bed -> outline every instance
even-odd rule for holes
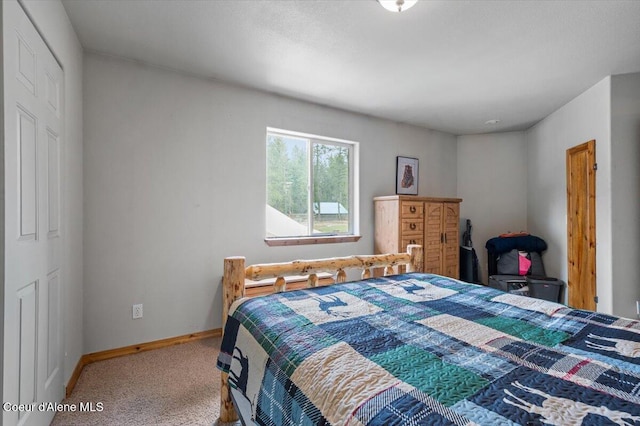
[[[236,406],[244,424],[285,425],[446,425],[522,425],[549,424],[560,425],[601,424],[640,425],[640,322],[568,307],[560,304],[521,296],[432,274],[422,272],[422,247],[413,245],[404,253],[245,266],[243,257],[226,258],[223,285],[224,334],[217,366],[223,371],[220,422],[237,420]],[[275,278],[273,295],[243,299],[245,279]],[[309,289],[286,292],[285,274],[309,275]],[[318,272],[336,271],[336,285],[316,287]],[[346,282],[345,268],[363,268],[362,281]],[[407,272],[396,275],[392,267],[405,264]],[[384,276],[374,273],[382,268]]]

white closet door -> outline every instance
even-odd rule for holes
[[[33,406],[33,410],[3,411],[3,425],[48,425],[55,413],[51,411],[39,411],[41,402],[60,402],[64,396],[62,342],[61,222],[61,184],[61,161],[64,142],[63,119],[63,71],[21,7],[15,0],[3,1],[4,117],[5,266],[4,303],[4,355],[3,402]]]

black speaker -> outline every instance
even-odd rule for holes
[[[478,264],[478,259],[475,251],[473,247],[464,246],[460,246],[460,280],[467,282],[474,283],[480,283],[479,277]]]

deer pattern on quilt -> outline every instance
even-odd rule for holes
[[[313,297],[313,299],[319,303],[319,309],[324,312],[328,315],[333,316],[338,316],[343,317],[348,315],[344,313],[334,312],[335,308],[348,306],[349,305],[338,297],[339,296],[332,295],[326,295],[322,296]]]
[[[233,359],[237,360],[240,364],[240,375],[237,374],[233,371],[229,371],[229,382],[235,387],[241,391],[245,398],[249,399],[247,396],[247,389],[249,374],[249,362],[248,357],[244,355],[240,349],[236,347],[233,353]],[[238,352],[238,356],[235,355],[236,351]]]
[[[586,340],[586,344],[590,349],[594,349],[602,351],[614,352],[625,357],[636,358],[640,357],[640,342],[625,340],[623,339],[611,338],[600,336],[590,333],[586,338],[601,340],[599,341],[614,343],[614,345],[612,346]]]
[[[405,281],[404,282],[400,282],[398,283],[399,287],[400,287],[409,294],[416,295],[416,291],[421,291],[425,292],[425,288],[422,286],[417,285],[415,282],[407,281],[409,282]]]
[[[585,403],[551,395],[536,389],[523,385],[516,380],[511,385],[530,394],[538,395],[544,398],[541,406],[527,401],[515,395],[507,389],[504,390],[508,397],[503,398],[503,402],[534,414],[540,414],[542,424],[562,426],[582,425],[583,421],[589,414],[593,414],[605,417],[610,421],[619,425],[632,425],[636,422],[640,421],[640,416],[634,416],[623,411],[613,410],[603,406],[593,406]]]

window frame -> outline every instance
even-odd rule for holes
[[[308,230],[309,234],[301,236],[264,237],[264,242],[270,246],[283,246],[313,244],[352,242],[358,241],[361,237],[359,233],[359,143],[354,141],[270,127],[266,127],[265,142],[271,135],[275,136],[307,139],[308,160],[307,164],[308,176],[307,194],[308,198]],[[349,230],[345,233],[317,234],[312,233],[314,221],[313,208],[314,204],[313,193],[314,178],[313,167],[313,144],[319,144],[343,147],[349,149],[348,170],[348,184],[349,188],[348,217]],[[265,178],[265,196],[268,183]],[[265,236],[266,234],[266,213],[265,215]]]

